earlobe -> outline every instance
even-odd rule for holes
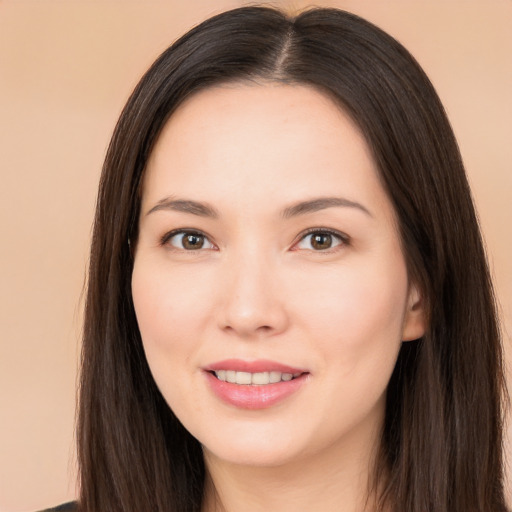
[[[408,299],[407,308],[405,312],[402,333],[402,341],[411,341],[419,339],[425,334],[426,328],[426,314],[424,300],[416,285],[411,285]]]

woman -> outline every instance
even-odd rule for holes
[[[435,91],[418,65],[401,45],[368,22],[335,9],[313,9],[290,19],[274,9],[247,7],[213,17],[184,35],[155,62],[136,88],[120,118],[107,155],[100,185],[92,247],[85,322],[78,434],[82,511],[344,510],[349,511],[505,511],[501,444],[503,380],[500,342],[490,280],[470,193],[455,139]]]

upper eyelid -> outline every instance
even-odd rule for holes
[[[310,228],[298,235],[296,243],[311,234],[318,233],[324,233],[335,236],[339,238],[346,243],[350,241],[350,237],[346,234],[337,230],[330,228]]]
[[[344,234],[344,233],[332,228],[322,227],[315,227],[313,228],[307,228],[304,232],[303,230],[302,235],[307,235],[313,233],[327,233],[336,235],[341,237],[345,237],[348,238],[348,235]]]
[[[179,234],[183,234],[186,233],[191,234],[195,234],[207,237],[209,240],[210,236],[202,230],[194,228],[178,228],[165,233],[161,238],[164,239],[168,238],[167,239]]]

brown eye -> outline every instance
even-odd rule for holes
[[[185,249],[194,250],[202,248],[204,244],[204,236],[200,235],[192,234],[185,234],[182,239],[182,244]]]
[[[329,249],[332,245],[333,240],[331,235],[329,234],[318,233],[311,236],[311,245],[314,249],[319,250]]]
[[[192,232],[180,232],[175,234],[168,239],[168,243],[172,246],[176,248],[191,251],[203,249],[209,249],[213,248],[213,244],[208,240],[206,236],[200,233]]]
[[[319,231],[315,231],[304,236],[296,246],[299,249],[307,249],[317,251],[324,251],[340,245],[345,242],[344,238],[340,235],[337,235],[329,232]]]

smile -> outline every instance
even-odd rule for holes
[[[235,359],[230,359],[212,364],[203,369],[209,388],[218,399],[225,403],[240,409],[265,409],[286,402],[299,392],[310,381],[311,375],[307,370],[286,365],[273,361],[262,360],[252,361],[247,361]]]
[[[284,383],[298,377],[302,374],[301,372],[295,373],[288,373],[276,371],[259,372],[253,373],[241,371],[229,370],[219,370],[213,372],[218,379],[225,382],[241,385],[265,385],[277,383],[284,381]]]

